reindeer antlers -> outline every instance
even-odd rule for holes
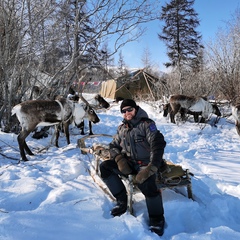
[[[86,105],[90,106],[90,105],[86,99],[82,96],[82,93],[79,93],[79,97]]]

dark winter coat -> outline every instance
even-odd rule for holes
[[[138,107],[137,112],[134,118],[129,121],[123,120],[123,124],[118,127],[117,133],[114,138],[114,139],[110,144],[110,148],[127,155],[135,164],[144,165],[151,163],[159,168],[162,164],[162,159],[166,143],[163,136],[157,128],[154,121],[148,118],[147,114],[142,108]]]

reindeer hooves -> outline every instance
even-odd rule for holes
[[[81,132],[80,135],[86,135],[86,134]],[[90,135],[94,135],[91,131],[89,134]]]
[[[29,161],[27,158],[22,158],[20,161],[26,162]]]
[[[26,151],[26,153],[30,156],[34,156],[34,154],[30,151],[31,152]],[[21,158],[24,159],[26,158]]]

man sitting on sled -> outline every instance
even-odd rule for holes
[[[149,222],[150,230],[161,236],[163,234],[165,221],[164,216],[164,212],[161,193],[158,189],[156,183],[156,175],[159,169],[164,167],[163,155],[166,144],[163,136],[157,128],[154,121],[148,118],[148,115],[141,107],[137,106],[135,101],[130,99],[124,99],[120,107],[120,110],[123,115],[123,123],[118,128],[117,133],[109,146],[110,148],[110,160],[104,161],[100,164],[101,177],[117,201],[117,205],[112,209],[111,214],[114,216],[119,216],[127,211],[127,194],[126,189],[119,175],[123,175],[126,176],[130,174],[135,175],[135,179],[137,183],[138,187],[145,196],[147,208],[149,216]]]

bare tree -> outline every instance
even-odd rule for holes
[[[128,70],[126,65],[124,59],[122,52],[122,51],[119,52],[118,67],[118,72],[117,70],[118,77],[125,75],[129,74],[128,73]]]
[[[82,0],[72,1],[62,0],[58,1],[50,0],[43,1],[39,0],[34,1],[28,0],[0,0],[0,21],[1,26],[0,51],[2,57],[0,63],[2,79],[1,80],[1,88],[4,94],[1,98],[0,115],[0,123],[4,112],[9,123],[11,107],[17,102],[22,101],[25,92],[33,89],[35,83],[39,81],[37,72],[48,71],[49,78],[48,85],[42,92],[42,97],[45,96],[48,89],[61,89],[66,82],[70,83],[81,77],[82,72],[87,70],[91,71],[96,64],[97,55],[95,50],[91,51],[93,44],[95,49],[100,49],[105,41],[111,41],[113,47],[108,56],[111,57],[122,47],[129,42],[134,41],[142,35],[145,29],[143,24],[157,18],[157,9],[156,4],[152,5],[150,1],[144,0],[137,1],[133,0],[101,0],[97,1],[93,0]],[[70,15],[72,21],[67,21],[67,17],[70,17],[65,14],[74,3],[74,14]],[[92,61],[84,61],[88,55]],[[88,33],[87,38],[84,33]]]
[[[220,30],[217,35],[215,42],[209,42],[207,50],[208,58],[208,62],[214,74],[214,78],[215,86],[223,96],[232,101],[236,101],[239,95],[240,89],[240,27],[240,10],[237,9],[233,18],[231,21],[227,22],[227,30]]]
[[[27,73],[23,67],[24,65],[29,66],[29,62],[27,59],[29,55],[30,50],[27,50],[27,39],[30,37],[26,34],[29,29],[26,25],[25,18],[27,10],[27,2],[23,1],[8,1],[0,0],[0,13],[1,31],[0,46],[1,58],[0,62],[1,72],[2,77],[0,81],[1,81],[2,90],[3,95],[2,100],[0,114],[0,122],[1,122],[3,114],[6,113],[6,118],[10,120],[10,112],[12,105],[19,101],[28,87],[27,83],[28,82],[24,81]]]
[[[141,58],[144,68],[147,72],[151,72],[151,71],[153,64],[151,59],[151,55],[150,51],[148,47],[146,47],[146,49],[145,47],[142,55],[142,58]]]

